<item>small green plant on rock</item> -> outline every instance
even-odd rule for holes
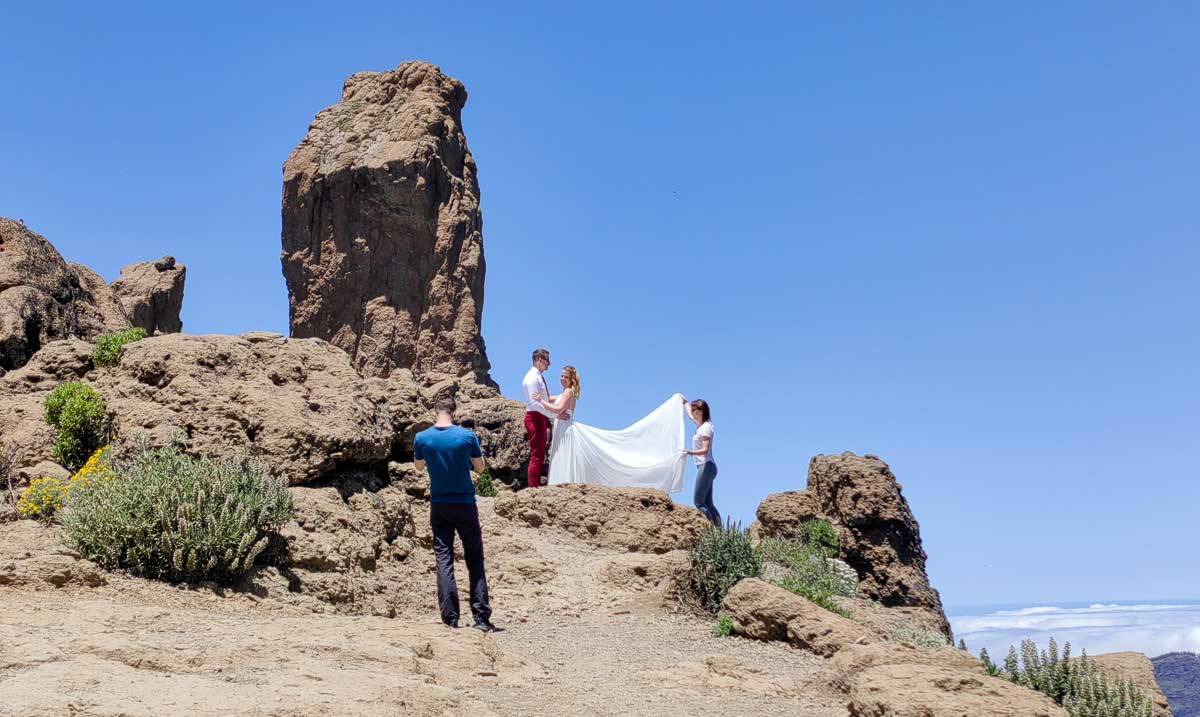
[[[126,344],[141,340],[147,337],[147,333],[143,328],[135,327],[124,331],[102,335],[97,340],[93,355],[93,361],[96,366],[105,367],[115,366],[119,364],[123,348]]]
[[[192,582],[207,580],[231,583],[252,566],[270,538],[292,514],[292,501],[284,483],[270,475],[263,466],[241,460],[190,457],[174,447],[135,450],[108,460],[112,475],[102,480],[89,480],[81,484],[61,517],[66,543],[88,559],[110,568],[124,568],[147,578]]]
[[[691,567],[689,579],[692,594],[703,608],[716,614],[728,592],[741,579],[749,577],[760,577],[762,573],[762,561],[754,547],[746,530],[738,523],[727,522],[724,527],[709,526],[701,534],[696,545],[690,550]]]
[[[805,522],[802,529],[805,543],[822,548],[828,557],[837,557],[839,552],[839,538],[836,530],[831,523],[822,519],[818,519]]]
[[[72,472],[77,471],[84,463],[105,441],[106,410],[104,400],[95,389],[80,382],[66,382],[56,387],[44,400],[44,416],[47,423],[57,430],[51,453],[58,463]]]
[[[478,477],[476,483],[476,494],[481,497],[496,497],[497,491],[494,480],[490,475],[490,471],[484,470]]]
[[[732,635],[733,627],[733,622],[731,617],[724,613],[719,613],[713,627],[713,635],[716,637],[728,637]]]

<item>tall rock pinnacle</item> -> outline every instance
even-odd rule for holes
[[[408,62],[391,71],[353,74],[344,84],[341,102],[318,113],[305,137],[285,163],[282,208],[282,268],[289,292],[291,335],[323,338],[347,351],[363,376],[388,377],[394,370],[409,369],[423,382],[464,375],[490,385],[489,365],[481,332],[485,269],[477,172],[460,121],[467,94],[463,85],[426,62]]]

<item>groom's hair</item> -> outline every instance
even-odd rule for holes
[[[547,361],[551,360],[550,359],[550,354],[548,350],[543,348],[538,348],[533,351],[532,356],[532,360],[536,362],[539,359]]]
[[[446,413],[453,415],[456,411],[457,405],[455,399],[451,397],[446,397],[438,400],[435,404],[434,409],[435,413]]]

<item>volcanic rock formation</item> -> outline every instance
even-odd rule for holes
[[[949,637],[951,633],[938,592],[930,584],[925,569],[926,554],[922,548],[918,525],[896,479],[885,462],[874,456],[860,456],[847,452],[839,455],[817,455],[810,462],[807,491],[795,491],[768,496],[758,507],[756,531],[763,537],[797,537],[799,528],[806,521],[819,517],[830,521],[839,532],[840,558],[854,568],[860,579],[860,595],[890,607],[919,607],[936,617],[940,628]]]
[[[22,222],[0,218],[0,374],[22,366],[43,346],[53,340],[72,337],[93,338],[98,334],[140,326],[149,332],[179,332],[185,268],[174,263],[153,281],[143,279],[150,264],[133,265],[122,270],[122,278],[109,287],[97,273],[80,265],[68,263],[44,237],[28,229]]]
[[[289,292],[291,333],[295,337],[320,337],[347,351],[363,376],[387,377],[401,369],[410,369],[420,383],[469,375],[482,384],[490,384],[489,366],[481,333],[485,269],[476,167],[463,133],[461,115],[467,96],[464,86],[426,62],[408,62],[391,71],[355,73],[344,84],[341,102],[320,112],[284,166],[282,266]]]

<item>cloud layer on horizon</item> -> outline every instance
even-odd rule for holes
[[[973,655],[985,647],[997,663],[1006,655],[1010,645],[1018,646],[1022,639],[1032,639],[1043,648],[1051,636],[1061,645],[1069,641],[1076,656],[1085,648],[1090,655],[1121,651],[1138,651],[1153,657],[1168,652],[1179,651],[1200,652],[1200,604],[1096,604],[1085,607],[1069,608],[1048,606],[996,611],[980,615],[949,616],[956,639],[964,639]]]

